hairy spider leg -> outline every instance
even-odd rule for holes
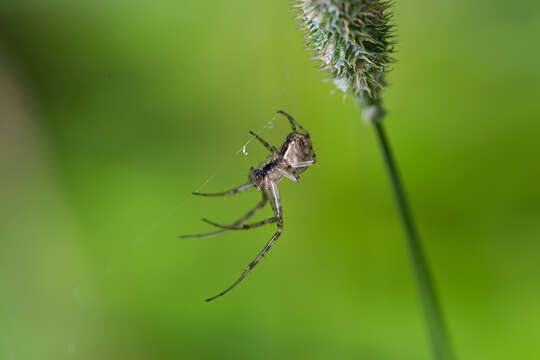
[[[258,135],[252,131],[249,131],[249,133],[253,136],[260,142],[270,151],[273,153],[277,153],[279,151],[272,145],[271,145],[263,139]]]
[[[261,221],[250,224],[236,225],[229,225],[231,226],[221,225],[213,222],[207,219],[201,219],[205,222],[216,227],[229,230],[245,230],[254,228],[262,226],[266,224],[273,223],[277,221],[276,217],[272,217]]]
[[[292,174],[290,170],[306,168],[315,164],[315,160],[313,159],[314,160],[295,162],[297,163],[288,163],[286,169],[280,169],[280,172],[286,177],[295,182],[299,182],[300,180],[300,176]]]
[[[265,206],[268,200],[267,195],[263,192],[262,200],[252,209],[245,215],[241,218],[234,222],[230,227],[234,227],[240,225],[246,221],[251,217],[259,210]],[[198,238],[215,236],[220,234],[229,230],[230,229],[225,228],[212,232],[199,234],[189,235],[181,235],[178,237],[185,238]]]
[[[316,161],[316,155],[313,150],[309,133],[290,115],[287,113],[281,110],[280,110],[276,113],[284,115],[289,121],[291,125],[293,131],[296,132],[296,126],[301,129],[306,137],[307,137],[310,148],[310,151],[312,155],[314,164]]]
[[[194,192],[191,194],[195,195],[200,196],[205,196],[212,197],[217,196],[234,195],[247,189],[248,189],[254,185],[251,182],[236,188],[227,191],[216,193],[206,193]]]
[[[298,125],[301,129],[305,131],[300,125],[296,123],[292,116],[285,112],[281,110],[279,110],[275,113],[284,115],[289,121],[291,125],[293,131],[296,132],[296,125]]]
[[[275,182],[271,182],[271,192],[267,190],[268,192],[268,197],[271,197],[272,205],[277,223],[277,232],[273,235],[271,239],[262,250],[254,260],[250,263],[246,269],[236,281],[228,288],[217,295],[213,297],[209,298],[204,301],[208,302],[211,301],[226,294],[238,285],[249,273],[261,260],[280,236],[283,230],[282,212],[278,188]]]
[[[315,164],[315,160],[310,160],[308,161],[304,161],[295,163],[290,165],[291,168],[299,168],[313,166],[311,165]]]
[[[286,177],[292,181],[297,182],[299,182],[300,178],[283,169],[280,169],[280,173],[282,174]],[[295,166],[291,166],[289,167],[293,167]]]

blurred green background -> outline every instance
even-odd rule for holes
[[[430,352],[402,235],[372,128],[363,124],[354,102],[335,92],[305,50],[288,1],[92,1],[0,1],[0,359],[430,359]],[[385,101],[389,114],[385,123],[402,172],[442,301],[459,359],[533,359],[540,351],[540,145],[540,70],[539,65],[540,5],[538,1],[445,1],[397,1],[394,7],[398,44]],[[259,200],[259,194],[252,190],[230,198],[193,198],[192,190],[219,191],[247,182],[248,169],[264,159],[264,149],[254,141],[247,146],[248,156],[237,153],[254,129],[277,145],[288,131],[286,121],[273,115],[280,108],[293,114],[311,133],[319,163],[304,174],[300,185],[286,180],[280,184],[285,218],[285,233],[267,257],[237,289],[213,303],[202,302],[231,284],[275,231],[273,226],[206,239],[179,239],[177,235],[212,230],[199,219],[204,216],[222,223],[233,222]]]

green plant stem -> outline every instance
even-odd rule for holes
[[[425,318],[427,322],[429,335],[433,349],[435,359],[442,360],[453,360],[454,358],[445,326],[442,314],[425,257],[419,239],[405,195],[404,190],[392,152],[383,127],[382,121],[375,119],[372,123],[375,129],[377,139],[381,148],[393,191],[395,200],[405,231],[405,235],[420,296]]]

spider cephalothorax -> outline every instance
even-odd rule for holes
[[[205,301],[210,301],[225,294],[234,288],[260,261],[282,233],[283,227],[282,209],[277,184],[282,178],[286,177],[295,182],[299,182],[299,175],[316,162],[316,156],[313,150],[309,133],[289,115],[281,110],[277,113],[284,115],[289,121],[293,130],[285,139],[279,150],[254,133],[249,131],[258,140],[272,153],[265,162],[261,163],[257,169],[251,168],[249,175],[250,182],[244,185],[225,192],[217,193],[193,193],[194,195],[209,196],[217,196],[232,195],[252,187],[262,191],[262,200],[249,212],[230,226],[219,225],[206,219],[202,220],[221,229],[210,233],[191,235],[185,235],[181,237],[203,237],[216,235],[228,230],[243,230],[258,227],[270,223],[276,223],[277,231],[259,254],[249,265],[239,278],[228,288],[217,295]],[[243,224],[260,209],[265,206],[269,199],[274,213],[273,217],[251,224]]]

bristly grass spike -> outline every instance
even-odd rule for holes
[[[297,19],[305,34],[305,44],[314,52],[314,59],[322,61],[321,69],[330,72],[336,88],[356,98],[364,109],[373,108],[368,113],[367,121],[381,121],[383,114],[381,99],[381,94],[386,85],[385,76],[393,60],[392,55],[393,49],[391,15],[387,10],[391,5],[390,1],[368,0],[299,0],[294,4],[299,9]]]

